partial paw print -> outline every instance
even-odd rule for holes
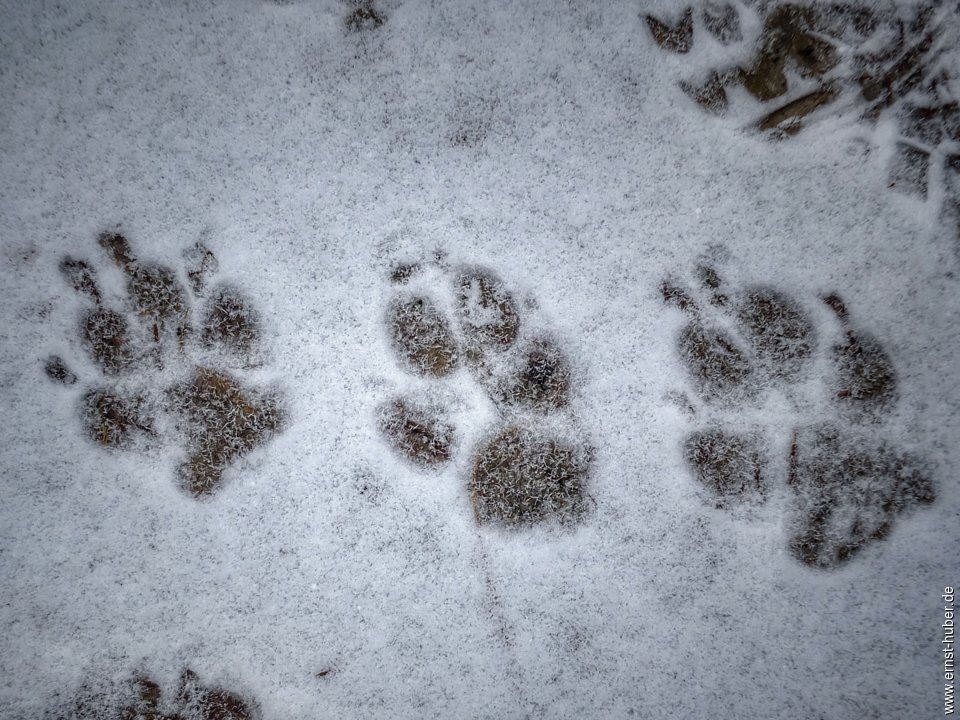
[[[667,19],[645,16],[654,41],[664,50],[690,54],[697,43],[730,48],[730,65],[701,69],[707,78],[680,83],[684,91],[705,109],[719,114],[726,110],[731,100],[731,91],[741,88],[766,109],[755,125],[758,129],[784,135],[801,131],[807,118],[820,108],[833,104],[838,108],[858,107],[862,118],[875,121],[885,110],[920,92],[935,97],[952,81],[941,40],[949,36],[950,11],[932,4],[920,4],[909,14],[846,2],[815,2],[811,3],[761,2],[751,9],[739,4],[709,1],[697,14],[689,7],[677,18]],[[744,56],[744,49],[749,51],[747,62],[732,59]]]
[[[105,682],[96,686],[84,685],[75,693],[74,697],[46,716],[53,720],[254,720],[260,713],[255,703],[235,693],[216,687],[205,686],[191,669],[185,669],[181,674],[178,689],[170,696],[165,695],[160,685],[148,676],[142,675],[118,682]]]
[[[579,436],[570,407],[573,396],[573,371],[569,358],[561,343],[541,328],[534,307],[523,306],[496,273],[482,267],[449,268],[442,262],[427,265],[416,263],[396,266],[390,278],[396,290],[385,314],[391,345],[399,363],[411,375],[431,381],[431,385],[465,389],[464,383],[477,383],[499,419],[473,451],[469,490],[476,523],[526,527],[543,521],[573,522],[582,516],[587,501],[586,486],[591,451]],[[427,391],[397,395],[379,409],[379,429],[394,451],[420,467],[440,466],[451,460],[460,449],[458,430],[449,418],[449,400]]]
[[[826,316],[834,316],[833,327],[782,291],[770,286],[727,288],[718,270],[706,263],[697,268],[698,288],[670,279],[660,285],[665,303],[685,314],[688,320],[677,336],[677,355],[686,371],[694,400],[686,393],[675,393],[674,400],[694,418],[711,417],[705,426],[689,434],[682,445],[685,459],[707,498],[719,508],[765,502],[774,485],[789,488],[791,499],[789,542],[792,555],[810,566],[831,567],[842,564],[871,542],[886,537],[897,516],[909,507],[934,502],[935,490],[922,460],[877,437],[885,418],[894,410],[899,396],[897,375],[890,357],[879,340],[853,323],[846,305],[836,293],[821,297]],[[809,389],[814,386],[813,407],[827,406],[832,419],[789,429],[804,419],[799,409],[810,402]],[[788,402],[777,405],[781,420],[769,427],[770,412],[758,414],[762,421],[750,423],[751,412],[768,400],[771,393],[780,393]],[[772,437],[789,431],[789,457],[774,458]],[[817,363],[828,369],[819,377],[813,373]]]
[[[954,10],[940,4],[922,3],[911,9],[883,10],[859,3],[831,2],[798,3],[762,2],[752,9],[736,4],[710,1],[697,13],[689,7],[678,17],[667,19],[645,16],[654,41],[664,50],[690,55],[696,65],[695,39],[714,48],[710,56],[730,51],[730,64],[697,67],[679,86],[708,113],[724,114],[733,101],[759,105],[752,128],[779,139],[795,134],[824,116],[845,114],[869,124],[888,116],[896,126],[888,171],[888,186],[893,190],[925,200],[929,195],[944,196],[943,220],[952,227],[960,251],[960,80],[957,75],[955,48],[960,22]],[[932,183],[942,183],[944,189],[933,192]],[[757,28],[747,38],[746,27]]]
[[[346,0],[349,11],[345,21],[346,26],[351,32],[360,33],[373,31],[381,27],[386,21],[386,17],[376,6],[373,0]]]
[[[227,369],[249,369],[262,365],[266,356],[259,316],[239,289],[226,283],[210,284],[218,270],[218,261],[211,251],[199,242],[184,253],[185,271],[183,278],[171,268],[137,259],[127,239],[119,233],[103,233],[98,240],[103,255],[112,260],[126,280],[124,297],[113,304],[101,289],[100,274],[108,263],[64,257],[59,265],[63,276],[84,302],[78,329],[79,342],[100,377],[80,395],[80,418],[85,433],[104,448],[139,450],[173,440],[183,445],[187,458],[180,470],[181,484],[196,498],[219,489],[224,471],[245,453],[266,443],[283,425],[284,413],[276,393],[253,389]],[[48,378],[67,387],[77,384],[79,379],[62,357],[51,356],[45,365]]]

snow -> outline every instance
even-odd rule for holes
[[[0,219],[0,384],[3,388],[0,628],[0,718],[39,717],[82,685],[144,672],[169,689],[186,666],[205,680],[255,699],[264,718],[336,717],[918,717],[939,710],[940,593],[957,582],[958,498],[958,244],[940,215],[943,172],[933,173],[927,200],[887,188],[897,129],[889,117],[872,126],[845,112],[780,143],[743,130],[763,112],[743,93],[720,119],[702,111],[677,86],[696,71],[747,51],[704,42],[687,57],[659,50],[642,14],[672,14],[671,3],[447,3],[383,2],[383,27],[355,34],[345,28],[348,6],[332,1],[4,3],[0,9]],[[229,468],[219,493],[197,501],[176,484],[183,445],[105,450],[84,434],[77,409],[85,390],[103,383],[77,332],[85,302],[57,271],[64,254],[96,263],[105,303],[122,306],[126,280],[96,244],[99,233],[121,227],[142,260],[174,268],[187,286],[181,255],[201,239],[220,261],[216,281],[237,289],[263,319],[265,357],[256,367],[232,372],[255,388],[278,387],[287,408],[287,428]],[[514,295],[526,322],[560,344],[573,366],[570,407],[541,422],[592,447],[588,513],[578,525],[505,529],[475,524],[469,490],[473,450],[498,429],[498,410],[465,367],[439,379],[416,376],[396,357],[385,320],[390,302],[410,290],[390,284],[390,270],[407,261],[429,266],[417,281],[455,318],[453,277],[460,267],[489,268]],[[836,569],[808,569],[788,552],[790,493],[785,482],[792,427],[840,418],[828,392],[827,350],[842,330],[819,296],[840,292],[859,328],[881,340],[899,375],[895,410],[865,431],[925,458],[938,500],[898,517],[889,536]],[[750,405],[728,407],[699,403],[693,417],[671,397],[696,393],[675,349],[685,316],[662,302],[660,280],[676,276],[688,284],[704,257],[717,265],[731,287],[772,286],[795,300],[815,323],[819,351],[806,376]],[[764,434],[773,465],[767,502],[726,509],[712,505],[683,459],[684,437],[713,423]],[[404,393],[444,405],[457,434],[450,463],[427,470],[396,455],[377,429],[380,407]],[[49,355],[60,355],[80,380],[70,387],[52,383],[43,372]],[[749,36],[757,11],[738,4]]]

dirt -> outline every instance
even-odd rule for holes
[[[698,74],[706,80],[680,82],[681,88],[702,108],[714,114],[723,114],[729,102],[728,89],[740,85],[768,109],[752,126],[778,139],[796,134],[809,124],[808,117],[838,101],[845,87],[860,87],[860,118],[873,122],[888,109],[899,105],[904,135],[932,148],[949,137],[958,142],[960,119],[957,103],[940,100],[952,81],[938,63],[945,28],[936,25],[933,6],[921,4],[908,14],[887,12],[865,5],[821,2],[805,3],[762,3],[760,28],[749,55],[736,66],[701,68]],[[645,18],[656,43],[666,51],[688,53],[701,26],[694,23],[692,10],[688,7],[678,22],[672,25],[651,16]],[[743,29],[737,8],[733,3],[707,2],[702,13],[702,27],[723,45],[743,41]],[[794,82],[794,75],[818,82],[814,89]],[[904,181],[908,192],[915,191],[919,183]],[[847,67],[839,66],[842,56],[850,60]]]
[[[704,7],[702,15],[705,27],[723,46],[742,41],[742,34],[739,15],[735,7],[729,3],[707,2]]]
[[[368,0],[359,0],[354,3],[354,8],[347,16],[345,22],[346,26],[353,32],[362,32],[375,30],[383,25],[386,21],[386,16],[377,10],[372,2]]]
[[[62,259],[59,267],[61,272],[73,289],[91,299],[99,306],[101,300],[101,295],[97,285],[96,272],[92,266],[84,261],[74,259],[68,256]]]
[[[420,267],[418,263],[399,263],[391,270],[390,277],[390,281],[395,284],[402,285],[407,284],[409,280],[413,277],[420,271]]]
[[[899,142],[895,145],[894,154],[889,167],[888,182],[890,187],[904,193],[926,198],[928,190],[929,180],[930,153],[909,143]]]
[[[704,109],[718,115],[724,113],[728,107],[728,99],[725,87],[730,83],[729,78],[720,73],[711,72],[705,82],[699,85],[688,82],[681,82],[681,89]]]
[[[757,130],[766,131],[775,131],[783,135],[790,135],[795,134],[803,128],[803,119],[821,107],[833,102],[839,95],[839,86],[835,84],[827,84],[816,90],[786,104],[767,114],[756,123]]]
[[[830,294],[823,298],[824,303],[834,311],[844,328],[845,334],[843,342],[833,345],[832,356],[835,372],[832,382],[832,394],[840,410],[851,419],[858,421],[869,421],[878,419],[895,405],[899,395],[897,375],[892,360],[879,340],[870,334],[858,329],[852,324],[850,314],[845,303],[838,294]]]
[[[892,407],[898,398],[897,376],[891,360],[879,340],[866,333],[849,330],[845,342],[834,346],[833,355],[837,370],[833,395],[843,410],[848,411],[859,417],[876,417]]]
[[[213,253],[202,242],[198,242],[183,252],[185,269],[193,292],[199,296],[203,294],[210,280],[219,271],[219,262]]]
[[[127,370],[134,363],[135,355],[130,339],[129,326],[124,316],[113,310],[99,307],[85,314],[81,322],[81,337],[85,348],[103,373],[108,376],[116,376]]]
[[[63,385],[74,385],[77,381],[77,377],[69,368],[61,357],[57,356],[50,356],[45,365],[45,373],[53,381]]]

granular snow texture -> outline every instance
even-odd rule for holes
[[[756,130],[774,108],[738,85],[728,87],[723,111],[699,106],[686,84],[752,61],[768,3],[734,2],[737,27],[696,3],[688,53],[658,46],[648,15],[675,28],[683,8],[669,2],[539,3],[289,0],[0,2],[0,397],[0,519],[0,718],[67,717],[84,688],[117,688],[146,677],[172,699],[185,671],[270,718],[908,718],[942,713],[941,592],[960,583],[957,560],[960,445],[960,241],[953,208],[960,208],[960,146],[945,119],[926,140],[908,134],[906,103],[865,116],[854,85],[789,108],[780,140]],[[510,525],[477,522],[471,488],[481,447],[512,426],[577,450],[577,518]],[[182,468],[214,426],[184,430],[168,389],[203,376],[229,388],[239,412],[268,388],[284,419],[216,461],[216,492],[190,493]],[[480,267],[509,290],[518,346],[538,348],[515,386],[495,373],[513,368],[509,349],[472,351],[458,280]],[[162,328],[130,292],[128,275],[96,239],[121,232],[145,267],[161,268],[194,332]],[[389,310],[415,296],[429,298],[432,322],[455,347],[439,372],[423,372],[397,348]],[[99,443],[82,411],[97,388],[140,398],[153,423],[139,430],[126,412],[130,443]],[[139,365],[107,342],[121,362],[112,376],[84,337],[83,317],[100,306],[160,361]],[[824,426],[850,459],[874,447],[911,462],[911,493],[883,461],[856,460],[857,484],[824,491],[817,478],[846,482],[813,444]],[[741,352],[750,387],[740,396],[706,394],[693,367]],[[784,102],[818,90],[821,74],[852,71],[853,35],[820,68],[786,68]],[[884,361],[897,385],[877,412],[855,413],[857,366]],[[238,297],[258,328],[219,338],[255,360],[239,363],[200,330],[205,316],[237,318]],[[383,428],[442,429],[425,463],[401,453]],[[937,5],[939,71],[958,67],[956,10]],[[786,334],[764,335],[771,311],[800,334],[787,368],[777,364]],[[400,397],[438,419],[383,423],[383,412]],[[523,383],[560,388],[525,407],[509,400]],[[729,436],[751,456],[695,460]],[[886,19],[914,18],[915,4],[876,4]],[[796,539],[827,525],[835,535],[806,552]],[[939,102],[958,100],[956,81],[944,74]],[[504,474],[535,484],[545,476],[525,466]],[[567,493],[572,472],[554,468],[548,479]],[[870,357],[852,358],[841,349],[863,338]]]

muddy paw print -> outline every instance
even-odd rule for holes
[[[179,685],[172,697],[166,697],[160,685],[148,676],[141,675],[118,682],[102,682],[94,686],[85,683],[72,698],[56,710],[46,715],[49,720],[206,720],[253,720],[260,715],[257,704],[235,693],[216,687],[204,686],[192,670],[186,669],[181,672]]]
[[[822,319],[774,286],[753,286],[727,291],[718,271],[709,264],[697,268],[698,287],[691,289],[675,279],[665,280],[660,287],[665,303],[685,313],[687,321],[676,336],[676,354],[686,371],[694,401],[683,391],[672,396],[692,417],[709,419],[705,426],[687,436],[682,453],[707,499],[720,508],[765,501],[773,484],[787,486],[792,497],[789,519],[790,550],[797,559],[812,566],[831,567],[843,563],[872,541],[886,537],[897,515],[909,507],[934,501],[935,492],[922,460],[877,437],[885,418],[894,408],[898,399],[897,376],[891,359],[879,340],[854,325],[844,302],[835,293],[821,297]],[[774,436],[796,425],[805,406],[823,407],[823,391],[832,417],[826,421],[789,430],[789,457],[777,464],[771,456]],[[788,400],[777,405],[782,421],[770,426],[770,411],[758,415],[761,421],[751,422],[752,414],[773,392]],[[803,397],[811,386],[810,375],[819,356],[830,370],[821,380],[815,397]],[[774,477],[776,467],[790,467],[786,478]]]
[[[194,497],[210,494],[220,486],[223,473],[237,458],[265,443],[283,426],[283,412],[276,393],[254,390],[232,374],[232,370],[260,366],[266,357],[259,316],[239,289],[228,284],[209,285],[218,270],[217,258],[199,242],[184,253],[185,271],[183,278],[170,268],[136,259],[127,239],[120,233],[103,233],[98,240],[102,251],[124,275],[126,297],[112,306],[100,288],[98,273],[108,271],[107,263],[64,257],[60,264],[61,273],[85,303],[78,326],[79,343],[102,380],[80,393],[80,420],[87,435],[104,448],[141,449],[174,441],[183,447],[188,458],[179,471],[182,484]],[[49,379],[67,386],[78,384],[78,377],[61,357],[52,356],[45,365]]]
[[[440,262],[431,264],[411,263],[396,266],[390,276],[395,289],[386,313],[386,326],[394,356],[407,373],[453,389],[475,382],[499,419],[474,448],[468,489],[477,523],[522,526],[549,520],[574,521],[584,513],[590,450],[579,436],[570,406],[573,394],[573,371],[567,354],[557,340],[541,329],[532,307],[523,310],[516,297],[493,271],[479,267],[448,268]],[[412,393],[393,397],[379,409],[379,430],[394,451],[421,468],[444,465],[459,451],[458,431],[449,418],[449,400],[432,394],[429,388],[420,394]]]

